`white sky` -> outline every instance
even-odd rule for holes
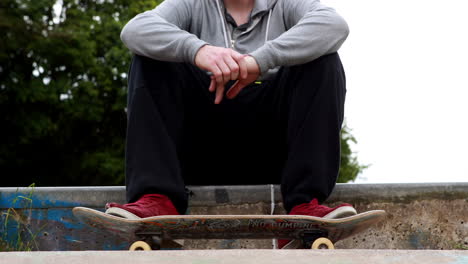
[[[335,8],[347,21],[352,32],[340,52],[347,75],[348,89],[345,114],[347,122],[358,142],[354,148],[357,152],[360,162],[372,165],[359,178],[356,182],[429,182],[468,181],[468,9],[468,0],[447,0],[443,1],[423,0],[321,0],[324,4]]]

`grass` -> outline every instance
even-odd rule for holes
[[[30,213],[32,209],[33,199],[35,184],[32,184],[27,187],[31,189],[27,196],[21,195],[17,195],[12,202],[12,206],[5,211],[1,213],[1,218],[4,218],[4,222],[2,227],[3,231],[0,240],[0,251],[26,251],[39,250],[36,242],[36,238],[39,232],[34,233],[29,227],[30,218],[20,211],[14,208],[17,203],[25,203],[27,204],[21,208],[26,208],[25,210]],[[8,230],[16,230],[16,234],[9,237]]]
[[[453,249],[462,250],[468,250],[468,246],[460,243],[454,243]]]

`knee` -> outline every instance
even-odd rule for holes
[[[340,68],[338,69],[342,70],[342,66],[340,58],[337,52],[332,53],[324,55],[316,59],[306,63],[301,66],[308,69],[310,69],[317,70],[330,68],[333,69]]]
[[[345,73],[339,56],[337,52],[329,54],[320,57],[312,61],[306,63],[284,68],[285,72],[288,77],[294,80],[304,80],[307,82],[316,82],[320,83],[325,80],[342,80],[345,84]]]

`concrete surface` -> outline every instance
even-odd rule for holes
[[[385,209],[389,215],[386,221],[357,236],[336,243],[337,248],[348,249],[468,249],[468,183],[430,183],[428,184],[338,184],[326,205],[333,206],[345,201],[353,204],[359,212],[375,209]],[[70,212],[74,206],[85,206],[102,210],[107,201],[125,202],[125,191],[123,187],[60,187],[58,188],[37,188],[33,190],[26,188],[0,188],[0,252],[2,239],[13,241],[18,233],[17,222],[37,236],[31,250],[82,250],[127,249],[131,241],[126,241],[111,234],[99,232],[79,223]],[[271,206],[271,185],[259,186],[218,186],[190,187],[191,193],[189,214],[270,214]],[[226,240],[186,240],[185,244],[187,249],[208,249],[271,248],[272,240]],[[274,186],[275,214],[283,214],[279,186]],[[6,220],[5,215],[8,208],[15,208],[16,217],[10,218],[6,229],[4,224]],[[31,196],[31,200],[17,198],[21,196],[26,197]]]
[[[305,264],[316,263],[357,264],[367,263],[380,264],[468,264],[468,251],[402,251],[380,250],[321,250],[317,251],[307,250],[220,250],[212,251],[196,250],[172,251],[152,251],[142,252],[114,251],[54,252],[38,252],[0,253],[0,264],[27,264],[31,263],[38,264],[57,264],[109,263],[118,264],[141,263],[176,264],[248,264]]]
[[[377,202],[394,202],[405,203],[421,199],[437,199],[448,200],[468,198],[468,182],[462,183],[415,183],[393,184],[338,184],[327,202],[345,201],[362,202],[372,201]],[[30,204],[20,203],[13,204],[12,201],[19,195],[27,196],[31,191],[34,193],[33,208],[69,208],[70,206],[103,207],[106,202],[112,201],[121,203],[125,201],[125,186],[113,186],[111,187],[37,187],[33,189],[24,187],[20,188],[14,187],[0,187],[0,209],[12,207],[17,208],[27,208]],[[257,185],[253,186],[188,186],[192,194],[190,201],[190,206],[209,206],[223,204],[247,204],[263,202],[270,202],[271,190],[271,185]],[[281,201],[280,187],[276,185],[274,194],[276,203]]]

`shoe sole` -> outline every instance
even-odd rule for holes
[[[104,212],[107,214],[115,216],[120,217],[131,220],[137,220],[142,218],[136,215],[123,209],[116,207],[112,207],[108,209]],[[172,240],[173,243],[171,248],[183,248],[184,244],[184,240],[180,239],[176,240]]]
[[[321,218],[330,219],[334,219],[347,217],[352,216],[357,214],[357,212],[353,207],[349,206],[342,206],[344,207],[340,207],[326,215]]]
[[[321,218],[332,219],[334,219],[343,218],[355,215],[357,214],[357,212],[353,207],[349,206],[342,206],[344,207],[340,207],[326,215]],[[300,240],[292,240],[283,247],[280,249],[296,249],[302,247],[301,243],[302,244]]]
[[[105,213],[111,215],[128,219],[133,220],[141,219],[140,217],[132,213],[120,208],[116,207],[111,207],[105,211]]]

